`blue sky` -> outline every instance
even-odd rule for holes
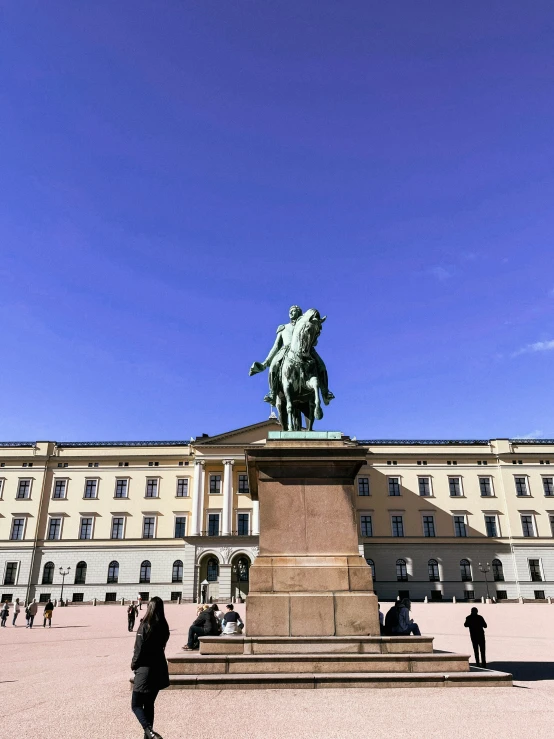
[[[336,397],[318,428],[338,429],[361,438],[480,438],[531,435],[554,438],[554,208],[554,75],[552,3],[491,0],[481,3],[280,0],[273,2],[59,0],[3,4],[0,21],[0,212],[1,440],[184,439],[206,432],[211,434],[266,419],[266,375],[248,378],[248,365],[264,358],[292,303],[329,315],[319,343]]]

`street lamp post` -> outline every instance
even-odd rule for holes
[[[479,568],[480,570],[485,576],[486,587],[487,599],[490,599],[488,583],[487,574],[490,570],[490,565],[488,562],[484,565],[480,563],[479,564]]]
[[[65,576],[70,573],[69,572],[71,568],[68,565],[67,570],[63,570],[62,566],[61,568],[60,566],[59,571],[62,577],[62,583],[60,599],[60,606],[63,606],[63,592],[64,588]]]

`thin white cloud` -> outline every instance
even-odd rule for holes
[[[549,292],[548,294],[550,297],[554,297],[554,288],[552,288]]]
[[[538,439],[542,437],[544,433],[540,430],[536,430],[532,432],[524,435],[517,435],[511,438],[518,439]]]
[[[550,340],[546,341],[542,341],[529,344],[525,346],[514,352],[512,356],[518,356],[522,354],[539,352],[548,351],[554,350],[554,340]]]
[[[440,281],[444,281],[452,277],[452,272],[445,267],[440,265],[437,265],[429,269],[430,274]]]

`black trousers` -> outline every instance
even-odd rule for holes
[[[159,691],[154,691],[146,693],[133,691],[132,694],[132,710],[144,730],[149,727],[152,728],[154,723],[154,704]]]
[[[204,629],[201,627],[195,626],[191,626],[189,629],[187,646],[191,649],[195,648],[198,643],[198,636],[206,636]]]
[[[129,618],[128,621],[128,629],[129,631],[133,631],[134,630],[135,618]]]
[[[475,656],[475,660],[477,664],[481,664],[482,666],[486,666],[485,643],[485,635],[479,636],[471,637],[471,639]],[[479,652],[480,650],[481,659],[479,659]]]

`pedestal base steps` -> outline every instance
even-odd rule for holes
[[[443,652],[433,652],[433,637],[201,637],[200,651],[191,653],[184,652],[168,659],[171,688],[180,689],[265,689],[334,688],[441,687],[512,686],[512,676],[506,673],[476,668],[469,669],[469,656]]]

